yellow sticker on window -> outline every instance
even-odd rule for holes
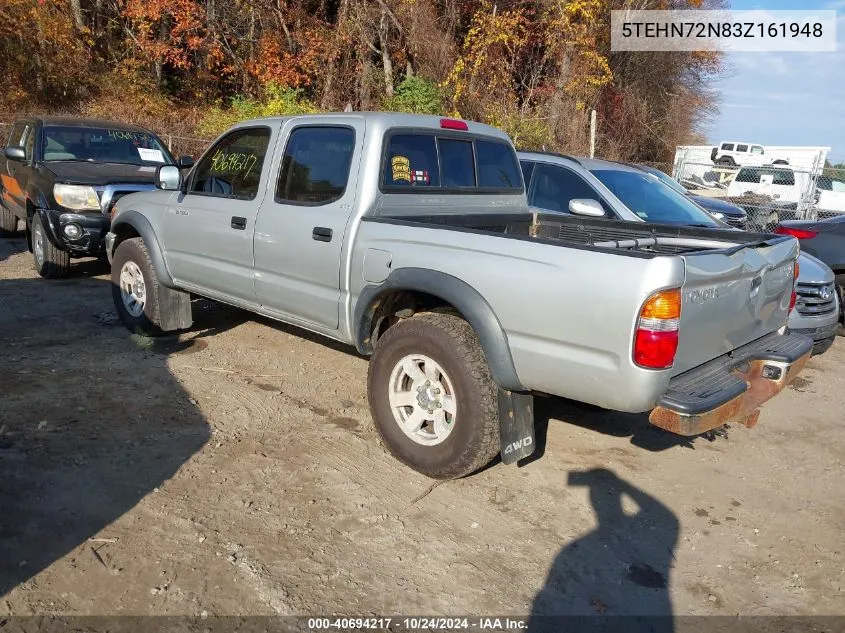
[[[410,164],[409,159],[403,156],[397,156],[391,159],[392,173],[392,178],[394,182],[403,180],[409,183],[411,182]]]

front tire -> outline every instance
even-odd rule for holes
[[[32,246],[35,271],[42,277],[50,279],[58,279],[67,277],[70,269],[70,254],[66,251],[57,248],[48,237],[40,216],[36,213],[32,219]]]
[[[17,232],[18,220],[14,213],[7,209],[0,202],[0,237],[8,237],[12,236]]]
[[[386,446],[395,457],[418,472],[437,479],[453,479],[472,473],[489,463],[499,451],[498,393],[478,338],[468,323],[456,315],[441,313],[420,313],[393,326],[378,340],[368,370],[368,398],[375,425]]]
[[[117,313],[122,323],[132,332],[146,336],[156,336],[162,334],[159,299],[161,286],[142,238],[131,238],[120,243],[114,253],[111,270],[112,294]]]

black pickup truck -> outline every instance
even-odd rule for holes
[[[140,127],[103,120],[45,116],[21,119],[14,122],[0,161],[0,236],[7,236],[16,232],[19,219],[25,222],[28,248],[33,253],[36,271],[44,278],[63,278],[69,273],[71,257],[104,256],[104,237],[109,228],[111,207],[121,197],[134,192],[154,189],[157,166],[177,164],[163,142],[153,132]],[[180,159],[180,165],[190,166],[190,158]]]

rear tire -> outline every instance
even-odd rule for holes
[[[378,340],[368,368],[368,398],[375,425],[386,446],[395,457],[418,472],[437,479],[458,478],[476,471],[489,463],[499,451],[498,393],[478,338],[468,323],[458,316],[444,313],[420,313],[389,328]]]
[[[159,294],[162,287],[155,272],[147,249],[142,238],[131,238],[120,243],[114,253],[111,270],[112,294],[117,313],[122,323],[132,332],[145,336],[157,336],[163,333],[160,327],[161,320]]]
[[[717,162],[718,165],[727,166],[731,167],[736,166],[736,164],[732,157],[721,157]]]
[[[59,249],[50,241],[39,215],[35,214],[32,220],[32,244],[34,267],[40,276],[49,279],[58,279],[67,277],[70,269],[70,254],[66,251]]]
[[[12,212],[7,209],[0,202],[0,237],[9,237],[17,233],[18,219]]]

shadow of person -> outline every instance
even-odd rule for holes
[[[606,631],[610,630],[670,633],[673,629],[671,600],[669,594],[669,577],[679,532],[679,522],[670,509],[654,498],[605,469],[595,469],[590,471],[569,473],[569,486],[588,486],[591,502],[599,524],[593,531],[571,543],[561,550],[552,564],[544,586],[534,599],[527,630],[531,632],[570,630]],[[638,508],[632,514],[623,504],[624,495]]]
[[[87,541],[109,526],[169,479],[207,442],[211,430],[201,413],[169,371],[164,356],[138,347],[129,332],[117,323],[106,324],[96,314],[114,310],[108,280],[90,277],[58,285],[36,278],[0,279],[0,511],[0,598],[74,550],[109,568],[109,551],[118,551],[132,536],[120,531],[103,535],[121,537],[98,554],[102,544]]]

